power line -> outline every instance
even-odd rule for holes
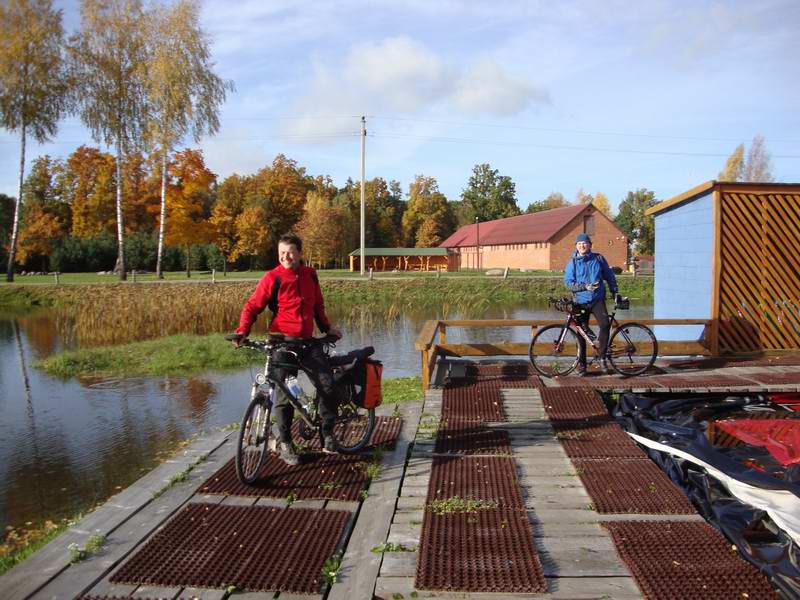
[[[523,142],[501,141],[480,139],[428,136],[417,136],[404,134],[384,133],[370,133],[371,137],[382,138],[417,140],[430,142],[461,143],[483,145],[539,148],[543,149],[620,153],[633,154],[680,156],[707,157],[718,157],[727,158],[729,154],[714,153],[682,152],[655,150],[639,150],[631,149],[576,146],[541,144]],[[800,159],[800,155],[772,155],[773,158]]]
[[[274,135],[262,137],[222,138],[213,137],[205,138],[202,142],[242,142],[265,141],[279,140],[300,141],[311,141],[321,139],[325,139],[348,138],[359,137],[360,133],[356,131],[352,133],[312,134],[296,134]],[[73,140],[59,140],[45,142],[41,145],[50,144],[81,144],[92,143],[85,140],[77,141]],[[19,140],[0,140],[0,144],[20,144]]]
[[[372,118],[393,121],[413,122],[462,126],[480,127],[502,129],[537,131],[544,132],[589,135],[603,135],[625,137],[680,140],[701,141],[714,141],[740,143],[742,139],[730,138],[698,137],[690,136],[677,136],[653,134],[588,130],[578,130],[535,127],[510,124],[487,123],[430,119],[381,116],[376,116]],[[800,139],[774,139],[770,138],[769,142],[798,143]]]

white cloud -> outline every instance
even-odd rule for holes
[[[473,115],[484,114],[503,116],[516,114],[527,108],[533,103],[549,103],[549,95],[546,90],[537,88],[522,80],[515,78],[494,60],[484,59],[474,65],[460,77],[451,98],[453,105],[462,112]]]
[[[379,43],[358,44],[352,47],[340,66],[319,59],[315,62],[308,93],[297,102],[292,113],[297,117],[284,130],[285,134],[298,135],[323,134],[328,135],[352,132],[352,124],[341,118],[363,114],[427,114],[442,109],[453,109],[471,115],[511,115],[523,111],[533,103],[541,103],[549,101],[548,93],[509,73],[493,59],[482,59],[465,71],[447,63],[425,45],[406,36],[389,38]],[[320,119],[320,115],[330,115],[338,118]]]

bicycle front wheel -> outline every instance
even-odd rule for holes
[[[266,455],[270,426],[271,400],[260,391],[250,403],[246,411],[240,428],[235,463],[237,476],[240,482],[248,485],[255,482]]]
[[[340,396],[340,401],[332,434],[338,451],[344,453],[354,453],[363,449],[368,443],[375,425],[375,413],[374,408],[364,408],[357,405],[355,401],[355,390],[353,384],[348,382],[342,382],[337,385]]]
[[[608,358],[612,367],[620,374],[626,376],[633,376],[641,374],[648,370],[656,360],[658,349],[656,337],[648,327],[635,323],[628,323],[615,329],[609,341]]]
[[[548,377],[564,376],[573,371],[579,362],[580,352],[580,345],[578,336],[573,330],[560,325],[549,325],[538,330],[531,342],[529,349],[529,358],[534,369],[543,376]]]

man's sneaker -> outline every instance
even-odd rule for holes
[[[576,369],[574,374],[578,377],[585,377],[588,375],[586,365],[583,365],[579,364]]]
[[[602,360],[600,369],[600,373],[604,375],[609,375],[613,373],[613,372],[611,368],[606,360]]]
[[[332,436],[327,434],[323,439],[323,444],[322,449],[323,453],[328,454],[334,454],[338,452],[336,444]]]
[[[295,466],[300,464],[300,460],[298,455],[295,451],[291,442],[282,442],[279,444],[280,452],[279,457],[288,465],[291,466]]]

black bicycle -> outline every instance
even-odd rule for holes
[[[567,317],[563,325],[549,325],[538,330],[531,342],[529,349],[529,357],[532,365],[537,372],[546,377],[565,376],[574,370],[579,364],[581,345],[586,343],[594,349],[593,363],[599,359],[598,347],[595,334],[588,325],[589,310],[587,305],[577,303],[569,298],[550,298],[548,303],[558,310],[567,313]],[[637,323],[619,324],[615,318],[616,310],[627,310],[630,305],[629,298],[625,297],[614,303],[614,309],[608,317],[611,327],[606,357],[612,368],[618,373],[624,376],[633,376],[642,374],[650,368],[656,360],[658,349],[657,341],[653,332],[647,326]]]
[[[243,417],[239,433],[235,464],[237,476],[242,483],[253,484],[266,457],[273,420],[271,413],[278,388],[286,395],[299,416],[298,433],[304,440],[311,440],[317,434],[322,445],[322,421],[319,411],[318,380],[316,374],[302,366],[299,358],[315,344],[322,344],[327,352],[339,338],[328,335],[321,338],[302,339],[285,336],[271,336],[264,341],[240,340],[240,347],[258,350],[266,355],[264,370],[256,375],[252,388],[250,402]],[[335,390],[339,402],[332,435],[337,451],[344,453],[356,453],[367,445],[375,424],[374,408],[364,408],[359,405],[359,395],[352,378],[347,376],[356,365],[374,353],[372,346],[344,354],[328,356],[333,372]],[[302,371],[315,387],[309,396],[299,391],[290,374],[284,381],[275,376],[275,369],[284,368],[290,373]],[[229,335],[225,339],[233,342],[239,336]]]

